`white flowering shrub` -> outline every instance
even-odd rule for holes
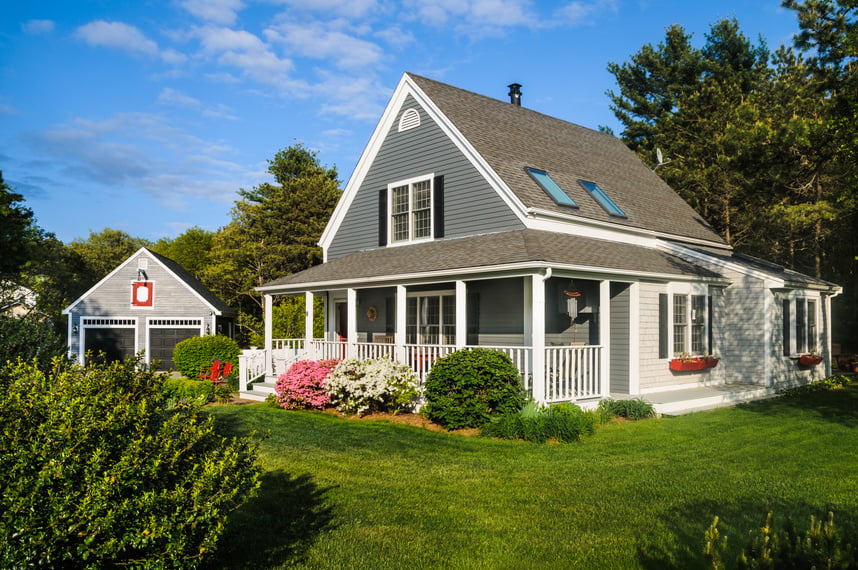
[[[342,361],[326,379],[325,384],[331,401],[340,411],[350,414],[363,414],[373,411],[389,411],[395,413],[409,409],[413,404],[419,393],[418,385],[419,381],[418,376],[409,366],[386,358],[363,361],[352,359]]]

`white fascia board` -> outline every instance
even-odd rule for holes
[[[660,241],[658,247],[663,250],[673,254],[689,256],[697,260],[712,264],[714,266],[737,272],[737,273],[761,280],[768,289],[787,288],[787,282],[783,279],[775,277],[768,273],[748,267],[739,263],[723,260],[706,255],[705,253],[690,249],[678,244],[668,242]],[[799,288],[812,289],[829,290],[828,288],[803,285]]]
[[[361,186],[397,116],[408,95],[412,96],[477,170],[524,224],[527,216],[526,208],[512,191],[452,123],[406,73],[401,78],[384,112],[360,158],[332,215],[322,234],[319,243],[325,253],[325,261],[327,261],[327,250]]]
[[[89,296],[103,284],[112,277],[134,259],[136,259],[140,254],[146,250],[146,247],[142,247],[130,256],[106,276],[93,286],[70,305],[63,310],[60,314],[70,314],[73,308]]]
[[[589,219],[577,215],[536,208],[527,208],[528,218],[525,223],[528,228],[595,238],[609,241],[625,243],[654,248],[659,240],[667,239],[682,241],[686,243],[719,248],[730,251],[730,247],[718,242],[684,236],[670,234],[598,220]]]
[[[449,281],[456,279],[471,280],[495,277],[512,277],[528,275],[550,269],[555,274],[566,274],[579,277],[583,275],[593,279],[606,279],[627,282],[633,282],[639,280],[656,280],[666,282],[684,282],[707,283],[718,285],[728,285],[727,281],[720,278],[706,278],[697,276],[669,274],[654,272],[629,272],[624,270],[580,265],[537,262],[456,269],[441,271],[430,271],[417,273],[354,278],[275,286],[263,286],[255,288],[256,291],[272,295],[281,294],[296,294],[311,290],[323,290],[347,288],[365,288],[391,286],[405,282]]]

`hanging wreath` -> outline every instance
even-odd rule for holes
[[[375,322],[378,316],[378,312],[375,306],[370,306],[368,310],[367,311],[367,317],[370,322]]]

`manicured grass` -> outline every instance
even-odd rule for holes
[[[258,497],[233,515],[213,567],[234,568],[520,568],[703,568],[703,534],[716,514],[733,550],[743,545],[749,530],[761,524],[769,506],[779,518],[790,512],[799,529],[807,529],[810,515],[834,511],[837,530],[858,538],[858,385],[854,382],[845,389],[682,416],[606,425],[578,444],[543,445],[443,434],[412,427],[378,422],[346,420],[322,413],[284,411],[262,405],[212,407],[225,433],[271,432],[262,445],[262,460],[266,471]]]

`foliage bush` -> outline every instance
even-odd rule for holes
[[[86,368],[58,363],[47,374],[28,362],[0,371],[0,480],[0,568],[98,568],[131,566],[139,568],[194,568],[216,548],[229,512],[243,504],[259,487],[258,444],[249,438],[224,438],[216,433],[212,417],[202,417],[198,401],[171,406],[161,390],[161,378],[135,360],[93,365]]]
[[[561,403],[542,408],[535,401],[528,401],[520,411],[515,411],[493,416],[481,429],[481,435],[488,437],[495,437],[503,439],[519,439],[535,443],[544,443],[550,439],[562,443],[578,442],[583,435],[593,435],[595,428],[595,414],[583,411],[576,405],[569,403]]]
[[[193,337],[179,342],[174,349],[173,358],[177,370],[188,378],[196,379],[203,370],[211,367],[214,360],[219,360],[223,366],[227,361],[232,362],[235,377],[237,378],[238,358],[240,351],[238,344],[234,340],[222,335],[207,335],[198,337]]]
[[[323,409],[331,402],[325,384],[326,380],[339,363],[336,359],[314,361],[308,360],[296,361],[287,371],[279,376],[275,387],[276,397],[281,408],[288,409]]]
[[[173,400],[192,400],[199,399],[203,402],[208,402],[215,398],[215,388],[212,382],[207,380],[199,380],[184,378],[165,378],[161,387],[162,391],[167,398]]]
[[[493,414],[503,415],[520,411],[526,401],[519,372],[507,354],[495,350],[476,348],[457,351],[438,360],[433,366],[426,381],[424,392],[426,402],[424,413],[432,421],[448,429],[480,427],[489,422]]]
[[[721,535],[717,527],[719,520],[717,516],[705,534],[704,552],[712,568],[716,570],[732,567],[743,569],[777,569],[784,568],[809,569],[813,568],[833,570],[855,568],[858,563],[858,557],[854,548],[845,538],[839,536],[834,526],[833,512],[829,512],[826,521],[811,515],[810,527],[803,535],[797,531],[789,516],[785,521],[782,529],[775,530],[772,513],[768,512],[764,524],[751,532],[745,547],[734,565],[726,565],[723,559],[727,551],[727,537]]]
[[[849,383],[849,377],[842,375],[836,375],[823,379],[813,383],[800,386],[779,391],[779,395],[786,397],[799,397],[808,394],[819,392],[841,389]]]
[[[352,359],[341,361],[325,382],[331,402],[342,412],[350,414],[362,414],[374,411],[389,411],[395,413],[409,409],[414,403],[419,394],[418,386],[419,379],[414,371],[407,365],[385,358],[363,361]]]
[[[53,358],[65,358],[67,351],[65,339],[56,333],[49,321],[43,319],[32,313],[20,319],[7,316],[0,316],[0,368],[6,366],[8,361],[13,363],[20,359],[26,361],[36,361],[41,370],[50,370]]]
[[[638,420],[655,416],[654,408],[652,404],[641,399],[617,400],[608,398],[600,401],[597,410],[602,422],[607,422],[613,417],[621,417],[633,420]]]

